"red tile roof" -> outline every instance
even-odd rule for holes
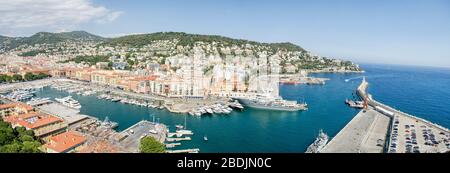
[[[81,134],[77,132],[73,131],[69,131],[64,133],[51,137],[50,142],[45,145],[48,148],[59,153],[64,152],[71,149],[72,148],[77,146],[78,145],[83,144],[86,140],[86,138]]]
[[[37,118],[33,121],[31,121],[26,119],[18,118],[20,119],[16,122],[20,125],[26,127],[30,129],[35,129],[44,126],[54,123],[58,122],[62,122],[63,120],[59,118],[50,115],[47,115],[43,116],[37,116]]]
[[[16,107],[20,107],[25,109],[28,110],[28,111],[33,109],[33,107],[29,105],[22,103],[10,103],[6,104],[2,104],[0,105],[0,109],[4,109]]]

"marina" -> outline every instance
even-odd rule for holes
[[[289,112],[264,110],[247,107],[241,110],[236,108],[226,116],[204,116],[200,118],[186,114],[173,113],[165,109],[151,108],[97,98],[102,94],[102,88],[93,85],[91,90],[101,90],[96,94],[84,96],[59,90],[49,87],[55,83],[55,79],[49,80],[40,80],[31,82],[1,85],[0,88],[11,90],[22,88],[36,87],[37,92],[35,98],[62,98],[70,95],[82,105],[78,114],[97,118],[101,122],[108,116],[110,120],[118,123],[118,127],[113,131],[120,132],[143,120],[165,124],[171,133],[175,133],[179,124],[183,125],[186,116],[188,129],[195,133],[190,136],[191,140],[181,141],[181,145],[174,146],[171,150],[198,148],[203,152],[305,152],[310,145],[315,141],[321,129],[328,134],[331,141],[360,111],[349,107],[343,103],[346,98],[353,98],[354,91],[360,84],[361,74],[313,74],[318,77],[331,79],[324,85],[280,85],[280,95],[287,100],[296,100],[301,103],[305,100],[308,104],[308,111]],[[378,70],[373,68],[367,68],[367,79],[371,81],[371,86],[368,90],[375,98],[396,108],[410,112],[419,117],[446,127],[450,127],[450,123],[446,120],[447,110],[438,106],[445,102],[437,102],[432,104],[437,106],[427,110],[404,106],[403,102],[424,107],[431,107],[413,99],[403,99],[403,97],[392,97],[403,89],[399,88],[409,81],[393,82],[383,73],[396,74],[396,72],[384,72],[385,68]],[[120,148],[114,147],[108,139],[97,142],[89,141],[90,149],[85,152],[114,151],[125,151]],[[434,135],[434,142],[444,141],[443,135],[432,127],[431,134],[426,128],[429,143],[434,143],[430,136]],[[422,131],[412,118],[401,125],[415,125],[417,140],[426,141]],[[48,110],[61,109],[61,112],[74,110],[62,105],[56,107],[52,106],[59,103],[55,102],[51,104],[47,104],[36,107],[49,106]],[[406,151],[406,136],[404,140],[397,138],[396,152]],[[430,148],[420,147],[420,152],[436,151],[435,146]],[[414,93],[424,98],[440,98]],[[439,88],[430,88],[430,92],[439,91]],[[426,81],[434,78],[427,77],[419,79]],[[401,142],[405,144],[405,149],[399,148]],[[440,143],[438,149],[444,147],[445,143]],[[120,139],[124,136],[116,135],[115,138]],[[403,77],[398,79],[413,80],[408,78]],[[345,79],[356,78],[346,82]],[[412,81],[409,86],[417,84]],[[407,74],[414,73],[407,70]],[[66,82],[65,79],[58,79]],[[5,94],[5,90],[0,90]]]

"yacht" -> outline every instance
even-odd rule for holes
[[[56,101],[68,107],[76,109],[80,109],[81,107],[80,103],[74,99],[70,96],[66,96],[68,97],[59,98],[55,98]]]
[[[250,96],[234,98],[236,99],[241,103],[246,106],[259,109],[275,110],[280,111],[294,111],[307,110],[307,104],[305,103],[298,104],[297,101],[291,101],[285,100],[278,96],[277,97],[267,94],[257,94],[254,96]]]

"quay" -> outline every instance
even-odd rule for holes
[[[326,153],[379,153],[383,152],[383,147],[386,140],[386,136],[389,124],[389,118],[376,112],[371,109],[365,112],[361,110],[334,138],[319,152]]]
[[[143,120],[130,127],[127,129],[120,132],[124,137],[119,143],[119,145],[129,152],[135,152],[133,153],[139,152],[140,139],[146,136],[150,136],[163,144],[166,139],[167,132],[167,128],[165,125]],[[152,133],[152,132],[156,132],[157,133]]]
[[[38,109],[43,112],[53,115],[57,116],[63,119],[71,126],[88,119],[96,119],[97,121],[97,118],[91,116],[80,114],[79,115],[79,111],[72,108],[67,107],[59,103],[52,102],[54,103],[45,104],[38,106],[36,106],[36,109]]]
[[[450,152],[450,132],[448,129],[428,121],[397,110],[389,106],[383,104],[373,99],[371,95],[366,92],[369,84],[363,77],[363,81],[357,89],[357,94],[366,102],[367,107],[357,114],[320,152],[325,153],[380,153],[384,152],[393,153],[446,153]]]

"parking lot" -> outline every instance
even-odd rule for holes
[[[406,116],[400,115],[396,115],[392,122],[392,127],[391,132],[390,143],[388,151],[390,153],[432,153],[441,152],[441,153],[450,151],[450,133],[434,126],[413,118]]]

